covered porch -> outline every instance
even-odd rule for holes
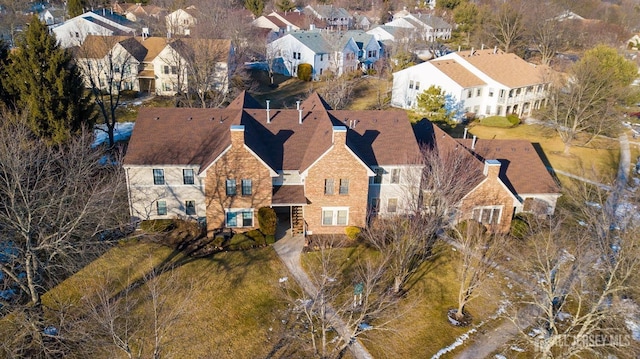
[[[282,238],[286,236],[304,235],[306,231],[306,223],[304,220],[304,207],[309,203],[304,194],[304,185],[284,185],[273,187],[272,202],[271,207],[275,210],[278,220],[276,235],[277,238]]]

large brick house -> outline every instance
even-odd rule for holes
[[[371,217],[408,214],[415,210],[414,199],[419,198],[420,180],[424,168],[417,159],[420,153],[420,136],[438,140],[438,145],[445,146],[450,142],[463,146],[466,140],[457,141],[435,128],[415,134],[404,110],[372,111],[332,110],[317,93],[297,104],[297,109],[270,109],[268,101],[265,108],[246,93],[242,93],[225,109],[164,108],[141,108],[124,161],[129,194],[131,215],[134,221],[185,216],[206,222],[209,233],[221,228],[246,230],[258,227],[257,210],[262,207],[273,207],[293,233],[319,234],[324,233],[344,233],[345,226],[365,226]],[[476,217],[488,224],[498,224],[507,229],[514,212],[523,210],[519,180],[506,181],[503,173],[510,174],[515,165],[495,168],[491,161],[487,161],[490,168],[484,181],[462,201],[460,218]],[[531,174],[546,179],[554,186],[543,193],[557,193],[557,187],[537,156],[533,155],[526,159],[536,161],[530,168],[541,172]],[[498,215],[478,214],[474,203],[501,209]],[[483,195],[496,184],[504,193],[498,197]],[[476,141],[470,155],[480,156],[481,141]],[[555,207],[555,197],[551,196],[549,208]],[[488,146],[482,153],[493,155]]]

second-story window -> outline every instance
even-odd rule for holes
[[[397,169],[392,169],[390,182],[393,184],[398,184],[400,181],[400,169],[396,168]]]
[[[347,195],[349,192],[349,179],[340,179],[340,183],[339,192],[340,195]]]
[[[409,82],[409,89],[413,89],[414,87],[414,82],[415,81],[411,80]]]
[[[248,196],[252,195],[252,180],[250,179],[242,179],[241,181],[242,191],[242,195],[244,196]]]
[[[188,185],[193,185],[194,183],[194,173],[193,169],[183,169],[183,184]]]
[[[163,66],[163,70],[164,74],[169,74],[170,68],[168,65],[164,65],[166,66]]]
[[[153,175],[154,185],[163,185],[165,184],[164,171],[163,169],[153,169]]]
[[[334,180],[332,179],[325,179],[325,189],[324,191],[325,195],[333,195],[334,193]]]
[[[236,180],[234,179],[227,179],[226,182],[226,195],[229,196],[235,196],[237,192],[236,187]]]
[[[479,87],[476,91],[476,96],[479,97],[480,97],[482,93],[482,89],[480,88]]]

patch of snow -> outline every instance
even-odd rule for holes
[[[116,142],[121,141],[125,141],[129,139],[133,130],[134,126],[134,122],[123,122],[121,123],[116,123],[114,130],[114,139]],[[96,147],[104,143],[108,143],[108,135],[106,131],[107,127],[103,124],[97,124],[94,129],[94,133],[95,139],[91,147]]]
[[[373,329],[373,326],[372,326],[367,323],[363,322],[358,325],[358,326],[361,331],[364,331]]]
[[[279,283],[283,283],[287,281],[288,279],[288,277],[286,276],[284,277],[279,278]]]
[[[457,347],[463,345],[465,341],[469,338],[469,336],[477,331],[476,327],[472,329],[463,334],[456,338],[456,340],[450,345],[444,348],[440,349],[437,353],[432,356],[432,359],[437,359],[441,357],[443,355],[454,350]]]
[[[596,202],[586,201],[585,203],[586,205],[597,209],[601,209],[602,207],[602,205],[601,204]]]
[[[512,289],[513,287],[513,285],[509,282],[506,284],[509,289]]]
[[[564,321],[571,318],[572,316],[572,315],[566,312],[558,312],[556,316],[559,321]]]
[[[524,349],[514,345],[512,345],[511,347],[510,345],[510,350],[518,352],[522,352],[526,351]]]
[[[448,315],[447,317],[449,321],[452,325],[459,326],[460,324],[460,322],[452,318]]]
[[[493,357],[496,359],[507,359],[507,357],[503,355],[499,354],[497,354]]]
[[[625,321],[626,327],[630,330],[632,334],[632,338],[636,341],[640,341],[640,324],[638,321],[631,318],[627,318]]]
[[[538,337],[541,335],[542,335],[542,331],[538,328],[533,328],[528,334],[529,336],[533,338]]]

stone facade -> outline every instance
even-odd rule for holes
[[[366,222],[367,202],[369,174],[367,168],[346,146],[346,128],[343,130],[334,128],[333,146],[327,153],[308,170],[308,175],[305,182],[305,195],[311,203],[304,208],[304,215],[308,230],[312,233],[335,233],[344,234],[345,226],[365,226]],[[348,208],[348,216],[346,225],[339,225],[336,217],[331,225],[323,225],[323,209],[332,211],[336,211],[341,208]],[[340,182],[345,179],[349,181],[348,194],[340,194]],[[325,184],[327,179],[333,180],[333,194],[325,194]]]
[[[244,137],[244,130],[241,125],[231,129],[231,147],[210,167],[206,170],[205,189],[205,195],[207,219],[207,229],[209,233],[218,228],[228,227],[225,221],[227,211],[244,209],[253,211],[253,226],[236,225],[233,230],[242,231],[250,230],[258,227],[257,213],[259,208],[271,206],[272,194],[272,179],[268,167],[262,162],[245,146]],[[227,179],[236,180],[235,195],[227,196]],[[251,180],[251,193],[243,194],[242,180]]]

